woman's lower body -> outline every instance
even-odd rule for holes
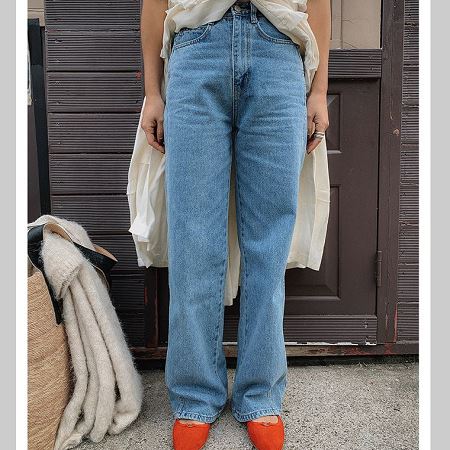
[[[236,180],[236,214],[241,255],[240,302],[237,365],[232,393],[232,414],[240,422],[281,413],[287,378],[287,364],[283,330],[285,291],[284,277],[296,216],[300,173],[305,154],[307,134],[305,85],[302,60],[297,45],[279,31],[252,4],[230,7],[221,20],[192,29],[185,29],[176,35],[169,65],[164,124],[166,156],[166,182],[170,297],[169,312],[169,331],[165,378],[174,417],[211,423],[220,415],[228,400],[227,367],[222,345],[224,312],[224,286],[228,260],[227,229],[231,167],[234,157]]]

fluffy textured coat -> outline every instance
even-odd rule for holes
[[[75,447],[86,437],[97,443],[107,434],[118,434],[134,421],[140,412],[143,396],[143,389],[141,379],[135,367],[119,321],[111,301],[103,275],[98,271],[91,264],[72,243],[55,233],[45,230],[42,254],[45,272],[56,294],[63,302],[64,323],[68,339],[75,381],[72,396],[64,411],[59,427],[54,450],[63,450]],[[50,222],[56,223],[64,228],[73,241],[94,250],[94,246],[85,230],[78,223],[45,214],[28,226],[39,225]]]

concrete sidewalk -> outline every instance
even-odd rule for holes
[[[327,450],[418,450],[418,363],[396,362],[387,363],[289,367],[288,384],[283,413],[286,432],[286,441],[284,449]],[[138,420],[119,436],[107,436],[100,444],[86,443],[77,448],[85,450],[157,450],[171,449],[171,435],[172,419],[162,369],[142,372],[145,388],[145,401],[142,413]],[[232,417],[228,406],[221,417],[213,424],[205,450],[244,450],[253,448],[247,438],[245,425],[239,423]],[[234,369],[229,369],[230,393]]]

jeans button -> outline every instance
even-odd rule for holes
[[[241,11],[241,7],[237,4],[234,4],[233,7],[235,11]]]

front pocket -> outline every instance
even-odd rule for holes
[[[174,34],[173,43],[173,49],[175,49],[186,46],[194,44],[204,39],[209,33],[212,27],[212,23],[210,22],[199,26],[195,28],[190,28],[184,27]]]
[[[259,17],[257,22],[256,27],[260,35],[265,39],[271,42],[285,44],[297,45],[289,37],[283,33],[265,17]]]

